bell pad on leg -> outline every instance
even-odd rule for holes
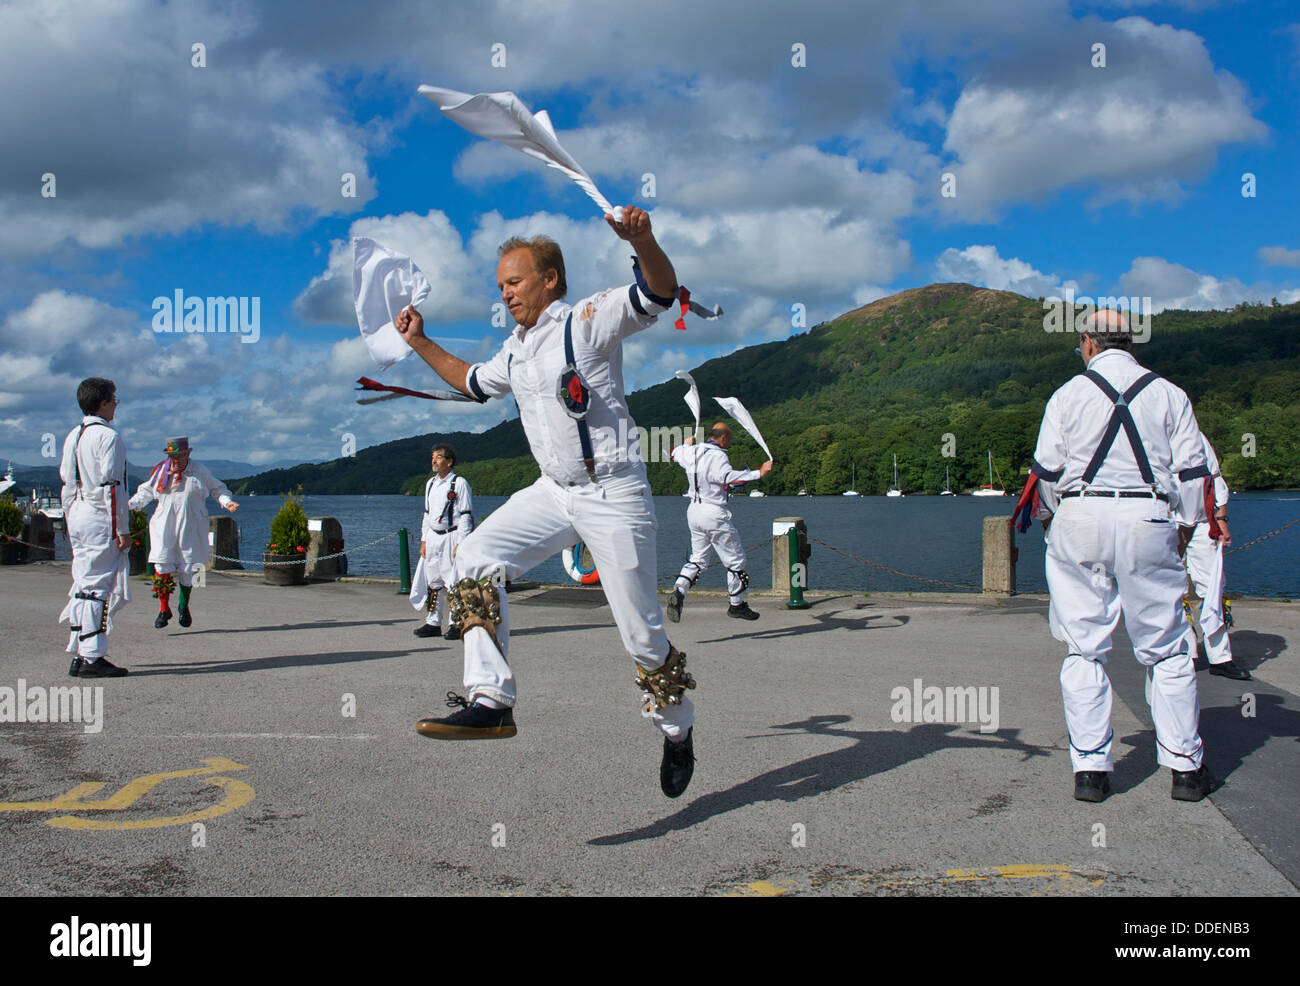
[[[643,713],[650,714],[672,705],[680,705],[685,690],[697,688],[697,683],[691,674],[685,670],[685,655],[670,644],[669,655],[661,667],[653,671],[638,668],[637,684],[645,693],[642,704]]]
[[[448,592],[449,616],[451,627],[457,629],[462,637],[472,627],[483,627],[499,651],[503,651],[495,631],[501,621],[500,606],[496,585],[490,577],[477,580],[466,578],[459,580]]]

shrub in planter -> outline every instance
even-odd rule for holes
[[[271,584],[300,584],[305,582],[306,554],[310,539],[306,514],[302,506],[301,487],[298,494],[286,494],[282,499],[282,506],[271,522],[271,537],[263,554],[264,580]]]
[[[20,537],[23,524],[23,511],[9,498],[0,498],[0,564],[15,564],[19,561],[21,546],[16,539]]]
[[[130,528],[130,544],[128,549],[129,575],[138,575],[144,572],[147,566],[147,554],[146,533],[148,525],[148,516],[146,511],[142,510],[130,510],[129,524]]]

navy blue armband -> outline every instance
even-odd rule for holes
[[[644,296],[655,304],[667,309],[673,305],[675,298],[658,296],[650,291],[640,267],[639,258],[633,257],[632,262],[636,285]],[[640,306],[634,303],[634,307],[641,311]]]

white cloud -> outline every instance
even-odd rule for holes
[[[957,160],[944,168],[957,174],[957,197],[939,200],[945,211],[967,218],[986,218],[1007,202],[1039,199],[1061,188],[1080,185],[1095,189],[1094,205],[1117,200],[1177,200],[1187,183],[1203,177],[1212,166],[1220,146],[1262,140],[1268,129],[1253,117],[1244,88],[1231,74],[1215,70],[1202,39],[1192,32],[1130,16],[1110,25],[1089,20],[1067,26],[1055,42],[967,84],[950,117],[944,146]],[[1107,65],[1093,68],[1088,54],[1097,40],[1107,45]]]
[[[996,247],[989,245],[973,245],[961,250],[949,247],[935,261],[936,278],[941,281],[965,282],[994,289],[1014,292],[1030,297],[1062,295],[1066,289],[1078,290],[1078,283],[1072,280],[1063,281],[1054,274],[1044,274],[1019,258],[1002,258]]]
[[[1275,297],[1282,303],[1300,302],[1300,289],[1280,289],[1259,284],[1248,285],[1236,278],[1221,279],[1212,275],[1197,272],[1185,266],[1157,257],[1136,257],[1129,270],[1120,277],[1121,291],[1126,295],[1152,298],[1152,311],[1160,311],[1167,308],[1201,310],[1231,308],[1242,302],[1265,302]]]
[[[1300,267],[1300,250],[1294,250],[1279,246],[1260,247],[1256,255],[1268,265],[1273,266]]]

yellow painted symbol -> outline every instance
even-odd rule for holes
[[[60,815],[44,820],[52,827],[81,830],[122,830],[151,828],[186,824],[222,815],[248,804],[255,796],[254,788],[244,782],[223,776],[202,776],[249,769],[245,766],[221,756],[203,759],[206,767],[148,774],[131,781],[109,797],[96,801],[83,800],[105,788],[105,783],[93,782],[78,784],[64,794],[45,801],[13,802],[0,802],[0,811],[119,811],[128,808],[162,782],[172,779],[201,776],[204,783],[224,789],[225,797],[217,804],[185,814],[158,818],[117,821],[106,819],[83,818],[75,815]]]

